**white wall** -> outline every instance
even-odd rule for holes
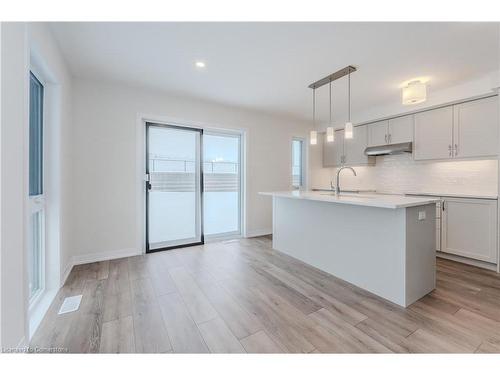
[[[248,236],[272,232],[272,209],[269,197],[258,196],[259,191],[289,189],[291,184],[291,140],[293,136],[306,136],[308,131],[307,125],[265,114],[223,106],[215,103],[185,98],[123,85],[78,79],[74,82],[73,103],[74,120],[72,138],[72,183],[71,246],[77,262],[115,254],[125,254],[139,251],[144,247],[141,230],[144,221],[141,202],[144,186],[140,179],[143,163],[139,162],[136,152],[143,141],[137,120],[144,114],[151,118],[173,118],[179,123],[197,124],[228,129],[241,129],[246,131],[246,230]]]
[[[25,182],[24,177],[24,137],[27,124],[27,107],[28,103],[26,66],[28,61],[28,52],[26,40],[26,25],[21,23],[2,23],[2,42],[1,61],[2,74],[1,98],[2,102],[1,133],[1,231],[1,290],[1,307],[2,347],[7,348],[14,348],[21,344],[27,335],[27,326],[25,317],[26,309],[25,256],[24,225]]]
[[[45,155],[47,159],[45,167],[45,188],[47,193],[48,207],[47,225],[49,229],[47,240],[48,263],[51,267],[47,287],[57,290],[61,276],[61,270],[70,258],[69,249],[65,244],[67,240],[59,230],[59,226],[64,220],[67,210],[62,201],[66,190],[62,188],[62,179],[67,179],[66,171],[70,168],[61,158],[62,149],[61,135],[68,137],[66,130],[71,118],[69,105],[71,96],[70,77],[64,62],[50,33],[44,24],[2,23],[2,68],[1,161],[1,292],[1,312],[2,346],[13,347],[26,343],[29,339],[26,241],[27,227],[26,202],[27,198],[28,122],[29,88],[28,81],[30,64],[36,60],[38,70],[43,74],[47,84],[46,88],[47,102],[45,122]]]

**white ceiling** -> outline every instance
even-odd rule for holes
[[[429,93],[478,77],[498,69],[499,63],[499,39],[497,23],[53,23],[51,27],[75,76],[110,80],[159,89],[185,96],[192,96],[226,104],[301,118],[310,118],[311,104],[311,90],[307,88],[309,84],[349,64],[357,66],[359,70],[351,75],[353,112],[359,109],[400,100],[400,83],[414,77],[429,77]],[[344,79],[333,84],[334,113],[345,115],[346,84]],[[322,118],[327,118],[327,87],[318,91],[318,110]],[[196,60],[206,61],[206,69],[200,70],[193,67]]]

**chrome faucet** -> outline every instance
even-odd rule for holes
[[[341,190],[340,189],[340,180],[339,182],[340,173],[342,170],[347,169],[351,170],[353,172],[354,176],[357,176],[356,171],[351,167],[345,166],[343,166],[339,168],[336,175],[336,181],[335,194],[340,194]],[[333,182],[332,180],[330,184],[333,189]]]

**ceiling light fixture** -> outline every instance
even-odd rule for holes
[[[205,62],[201,61],[196,61],[195,64],[196,67],[199,68],[205,68],[206,66]]]
[[[352,139],[353,137],[353,125],[351,121],[351,91],[350,76],[350,72],[349,70],[348,77],[348,120],[345,124],[344,133],[344,138],[347,139]]]
[[[345,127],[344,137],[348,139],[353,138],[353,126],[350,120],[350,73],[354,72],[358,69],[351,65],[349,65],[315,82],[311,83],[308,87],[313,90],[313,130],[310,131],[310,145],[317,145],[317,132],[315,129],[316,118],[315,107],[315,90],[318,88],[328,84],[330,85],[329,96],[330,94],[330,121],[326,130],[326,138],[327,142],[334,142],[334,129],[332,125],[332,105],[331,86],[332,82],[347,75],[349,76],[349,107],[348,122],[346,122]]]
[[[327,142],[331,143],[334,142],[334,129],[332,125],[332,103],[331,84],[331,80],[329,83],[329,125],[326,130],[326,134]]]
[[[426,84],[419,80],[410,81],[406,86],[402,88],[402,105],[408,105],[417,104],[426,101]]]
[[[317,143],[317,131],[315,130],[315,88],[313,88],[313,98],[312,113],[313,125],[313,130],[310,131],[310,144],[312,145],[316,145]]]

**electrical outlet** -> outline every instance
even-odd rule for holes
[[[418,215],[418,219],[419,221],[427,219],[426,218],[426,212],[424,211],[419,211]]]

